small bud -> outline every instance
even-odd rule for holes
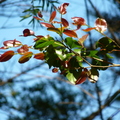
[[[58,72],[58,68],[53,68],[52,71],[53,73],[57,73]]]

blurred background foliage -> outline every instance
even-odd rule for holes
[[[76,86],[70,83],[64,78],[58,74],[54,74],[49,70],[45,63],[40,61],[34,60],[19,66],[16,61],[17,57],[12,60],[5,63],[0,63],[0,99],[0,120],[118,120],[120,117],[120,105],[120,68],[110,68],[106,71],[100,72],[100,76],[99,81],[95,84],[93,84],[88,81],[80,85]],[[56,0],[18,0],[14,1],[6,0],[0,0],[0,16],[6,18],[6,19],[1,26],[0,29],[11,29],[8,27],[12,27],[12,25],[5,25],[10,18],[14,22],[15,17],[19,17],[22,16],[22,19],[25,19],[26,23],[34,26],[35,31],[39,25],[32,17],[39,9],[47,16],[54,10],[54,6],[59,5],[64,2],[68,2],[79,12],[85,13],[84,17],[89,25],[93,26],[94,21],[97,17],[101,17],[107,20],[108,26],[108,31],[105,33],[112,38],[120,45],[120,0],[108,0],[107,1],[100,0],[97,2],[94,0],[83,0],[83,3],[76,1],[73,2],[72,0],[68,1]],[[100,34],[93,31],[89,33],[89,39],[86,43],[87,49],[94,49],[94,44],[96,40],[100,39]],[[113,57],[114,55],[113,63],[120,63],[120,52],[114,52]],[[71,14],[73,10],[69,9]],[[16,30],[20,28],[16,26]],[[24,28],[28,25],[23,25]],[[80,10],[84,8],[84,11]],[[82,6],[81,8],[78,6]],[[9,32],[8,36],[9,38]]]

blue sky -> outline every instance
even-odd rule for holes
[[[1,21],[0,24],[0,47],[2,46],[2,42],[6,40],[11,40],[16,39],[22,41],[23,43],[32,45],[33,43],[33,37],[29,37],[23,38],[25,37],[19,37],[19,35],[21,35],[23,30],[27,28],[34,30],[36,34],[41,35],[53,34],[50,32],[45,31],[47,30],[40,28],[36,28],[34,29],[26,23],[28,23],[28,20],[27,20],[20,22],[19,22],[21,18],[20,17],[10,18],[9,19],[3,16],[0,16]],[[4,81],[5,80],[10,77],[13,76],[18,73],[25,69],[25,67],[29,67],[36,63],[40,63],[39,62],[38,60],[30,60],[29,62],[22,65],[17,62],[17,60],[19,57],[20,56],[16,56],[9,61],[4,63],[0,63],[0,71],[7,71],[8,73],[3,76]],[[74,16],[82,17],[86,19],[86,12],[84,0],[74,1],[74,2],[71,0],[60,0],[60,3],[67,2],[71,3],[70,4],[67,9],[68,13],[63,17],[69,19],[70,21],[71,17],[76,17]],[[95,4],[96,8],[102,10],[100,11],[106,10],[107,13],[108,11],[111,16],[114,12],[109,12],[111,8],[115,9],[114,5],[110,4],[108,0],[105,1],[101,0],[100,0],[96,2],[96,0],[92,0],[93,3]],[[110,77],[112,73],[109,72],[109,70],[107,71],[107,76],[104,76],[105,72],[106,71],[100,73],[100,80],[105,79],[105,81],[100,81],[100,84],[104,85],[102,87],[104,90],[102,99],[104,99],[104,97],[108,91],[110,89],[105,89],[112,84],[108,83],[107,82],[109,76],[109,81],[111,81],[112,77]],[[31,73],[30,72],[31,76],[27,76],[24,75],[20,77],[27,78],[27,77],[31,78],[33,74],[36,76],[38,72],[42,74],[39,75],[52,76],[52,77],[57,74],[54,74],[50,71],[52,70],[49,70],[47,65],[46,65],[41,69],[37,70]],[[94,22],[96,18],[91,18],[91,25],[94,25]],[[120,89],[120,85],[113,89],[115,90]],[[79,30],[79,34],[82,35],[85,33]],[[120,114],[118,114],[114,117],[119,117],[120,119]],[[13,12],[11,7],[11,9],[10,14],[14,13]],[[46,14],[46,18],[48,18],[49,14]],[[0,120],[6,120],[4,117]],[[43,69],[47,70],[47,73],[43,70]],[[110,114],[114,113],[113,112],[112,109]],[[0,50],[1,54],[3,51],[4,50]],[[95,34],[93,33],[92,35],[94,36]],[[107,84],[102,84],[105,82]],[[1,112],[0,112],[1,115],[3,113]],[[54,34],[53,35],[54,37]],[[13,65],[10,65],[11,64]],[[105,112],[106,114],[106,111]]]

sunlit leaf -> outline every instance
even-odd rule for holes
[[[66,14],[67,10],[66,12],[66,7],[70,4],[68,3],[63,3],[59,8],[58,6],[58,11],[62,14]]]
[[[57,28],[50,27],[46,29],[49,31],[52,31],[57,33],[60,34],[61,33],[59,29]]]
[[[71,30],[64,30],[63,33],[68,36],[70,37],[74,37],[77,38],[77,35],[75,31]]]
[[[66,58],[66,54],[64,54],[62,49],[58,50],[55,50],[56,53],[60,60],[64,60]]]
[[[22,43],[21,42],[16,40],[16,39],[12,40],[8,40],[3,42],[3,45],[6,47],[18,47],[22,45]]]
[[[44,60],[45,58],[45,54],[43,53],[38,53],[34,55],[34,58],[40,60]]]
[[[28,45],[24,45],[16,51],[20,54],[24,54],[29,51],[29,46]]]
[[[92,28],[82,29],[82,30],[86,32],[88,32],[92,30],[96,29],[96,27],[90,27]]]
[[[33,54],[32,52],[28,52],[26,53],[21,57],[20,58],[18,61],[20,64],[21,62],[21,64],[26,62],[29,61]]]
[[[68,27],[69,25],[68,21],[66,19],[62,18],[61,19],[62,23],[64,27]]]
[[[87,39],[88,35],[87,33],[86,35],[84,35],[80,38],[78,39],[78,43],[83,46],[84,41]]]
[[[70,37],[66,37],[65,40],[66,45],[67,45],[71,48],[81,48],[81,47],[76,39],[75,41],[74,39]]]
[[[10,50],[11,51],[8,51],[4,53],[0,56],[0,62],[5,62],[11,59],[14,55],[14,51]]]
[[[53,11],[50,16],[49,22],[52,22],[56,16],[56,11]]]
[[[88,79],[90,82],[95,83],[97,82],[99,77],[99,73],[97,69],[93,68],[91,70],[90,68],[88,75],[89,73]]]
[[[42,22],[39,23],[45,27],[49,27],[47,28],[51,27],[49,28],[55,27],[53,25],[48,23]]]
[[[73,73],[68,72],[66,76],[69,81],[73,84],[75,84],[76,79],[73,74]]]
[[[38,40],[34,46],[35,49],[39,49],[44,48],[54,43],[54,41],[49,41],[39,40],[39,42]]]
[[[107,30],[107,24],[106,20],[101,18],[97,18],[95,22],[95,26],[98,31],[102,33]]]

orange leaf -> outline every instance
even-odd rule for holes
[[[49,22],[52,22],[55,17],[56,17],[56,11],[53,11],[50,16]]]
[[[68,27],[69,25],[68,21],[66,19],[62,18],[61,20],[64,27]]]
[[[68,36],[77,38],[77,35],[75,31],[71,30],[64,30],[64,32],[62,32]]]
[[[90,27],[92,28],[82,29],[82,30],[86,32],[88,32],[95,29],[95,27]]]
[[[32,57],[33,53],[32,52],[28,52],[26,53],[20,58],[18,62],[21,63],[25,63],[26,62]]]
[[[34,57],[35,59],[44,60],[45,54],[43,53],[38,53],[34,55]]]
[[[78,43],[83,46],[84,41],[87,39],[88,35],[87,33],[86,35],[83,35],[80,39],[79,37]]]
[[[4,62],[7,61],[13,57],[14,53],[15,52],[11,50],[9,51],[8,51],[4,53],[0,56],[0,62]]]

